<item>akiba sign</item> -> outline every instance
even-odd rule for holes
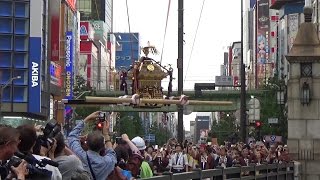
[[[28,111],[32,113],[40,113],[41,111],[41,38],[39,37],[30,37],[30,43],[29,56],[30,60],[29,60],[28,91],[29,91],[28,96]]]
[[[37,87],[39,84],[39,64],[35,62],[32,62],[31,78],[31,87]]]

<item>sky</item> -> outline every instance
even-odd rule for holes
[[[227,52],[227,48],[232,42],[241,40],[241,35],[240,0],[205,0],[204,5],[194,46],[192,52],[192,48],[202,6],[204,0],[184,0],[184,70],[184,90],[193,90],[194,83],[207,82],[214,82],[215,76],[220,76],[220,67],[223,62],[223,53]],[[164,42],[164,36],[166,19],[169,0],[127,0],[130,20],[130,32],[140,32],[140,46],[146,46],[148,41],[157,48],[161,54],[151,57],[160,62],[163,41],[164,45],[162,63],[164,65],[171,64],[174,69],[174,77],[176,78],[173,83],[173,90],[177,90],[177,77],[176,60],[178,57],[178,0],[171,0],[168,22],[167,33]],[[129,29],[127,17],[126,0],[114,0],[114,13],[113,28],[114,32],[129,32]],[[189,131],[189,124],[190,120],[194,120],[196,112],[184,117],[184,127]],[[167,81],[164,81],[162,86],[167,87]]]

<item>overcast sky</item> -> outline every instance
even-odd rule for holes
[[[214,82],[214,77],[220,75],[220,65],[223,64],[223,53],[227,51],[227,48],[232,42],[241,40],[240,31],[241,22],[240,15],[240,0],[206,0],[204,6],[192,55],[191,51],[203,1],[204,0],[184,0],[184,38],[185,42],[184,47],[184,76],[186,76],[184,84],[184,89],[189,90],[193,89],[194,83],[201,82]],[[129,12],[131,32],[140,32],[140,46],[145,46],[149,40],[152,46],[153,44],[161,53],[168,5],[169,0],[127,0]],[[175,81],[173,84],[175,91],[177,88],[177,77],[176,60],[178,56],[178,47],[177,43],[178,37],[178,0],[171,0],[171,4],[168,23],[167,32],[163,54],[162,64],[173,64]],[[114,0],[114,32],[129,32],[129,28],[127,20],[126,4],[126,0]],[[184,117],[186,130],[189,130],[189,121],[195,117],[195,112],[190,115]],[[152,57],[156,60],[160,61],[160,55]],[[187,72],[188,60],[190,59],[189,68]],[[163,84],[162,87],[167,87],[167,84]]]

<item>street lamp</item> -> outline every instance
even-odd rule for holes
[[[6,87],[10,84],[11,84],[13,80],[18,79],[22,78],[20,77],[22,76],[15,76],[17,77],[13,77],[6,82],[6,84],[5,84],[1,87],[0,100],[0,124],[2,124],[2,119],[3,121],[2,114],[2,102],[3,92]]]
[[[302,105],[308,105],[310,102],[310,98],[311,100],[310,95],[310,87],[308,83],[306,82],[304,82],[301,90],[301,101]]]

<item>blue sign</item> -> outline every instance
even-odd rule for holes
[[[116,45],[116,51],[115,58],[116,56],[115,63],[115,68],[119,70],[120,69],[129,69],[133,62],[138,60],[140,56],[139,34],[140,33],[114,33],[117,42]]]
[[[71,31],[67,31],[69,32],[66,32],[66,41],[65,64],[66,75],[65,82],[65,88],[66,95],[64,96],[68,99],[72,99],[73,97],[73,34]]]
[[[155,142],[155,135],[153,134],[148,134],[145,136],[145,140],[149,142]]]
[[[29,94],[28,99],[28,112],[35,113],[40,113],[41,111],[41,48],[42,50],[41,43],[41,38],[39,37],[30,37],[29,40],[29,62],[28,83],[28,90]]]
[[[73,97],[73,35],[72,31],[68,31],[66,32],[65,57],[65,74],[66,72],[65,81],[65,98],[68,99],[72,99]],[[66,106],[65,109],[65,114],[70,116],[66,116],[68,117],[72,117],[69,115],[72,113],[72,109],[70,106]]]

